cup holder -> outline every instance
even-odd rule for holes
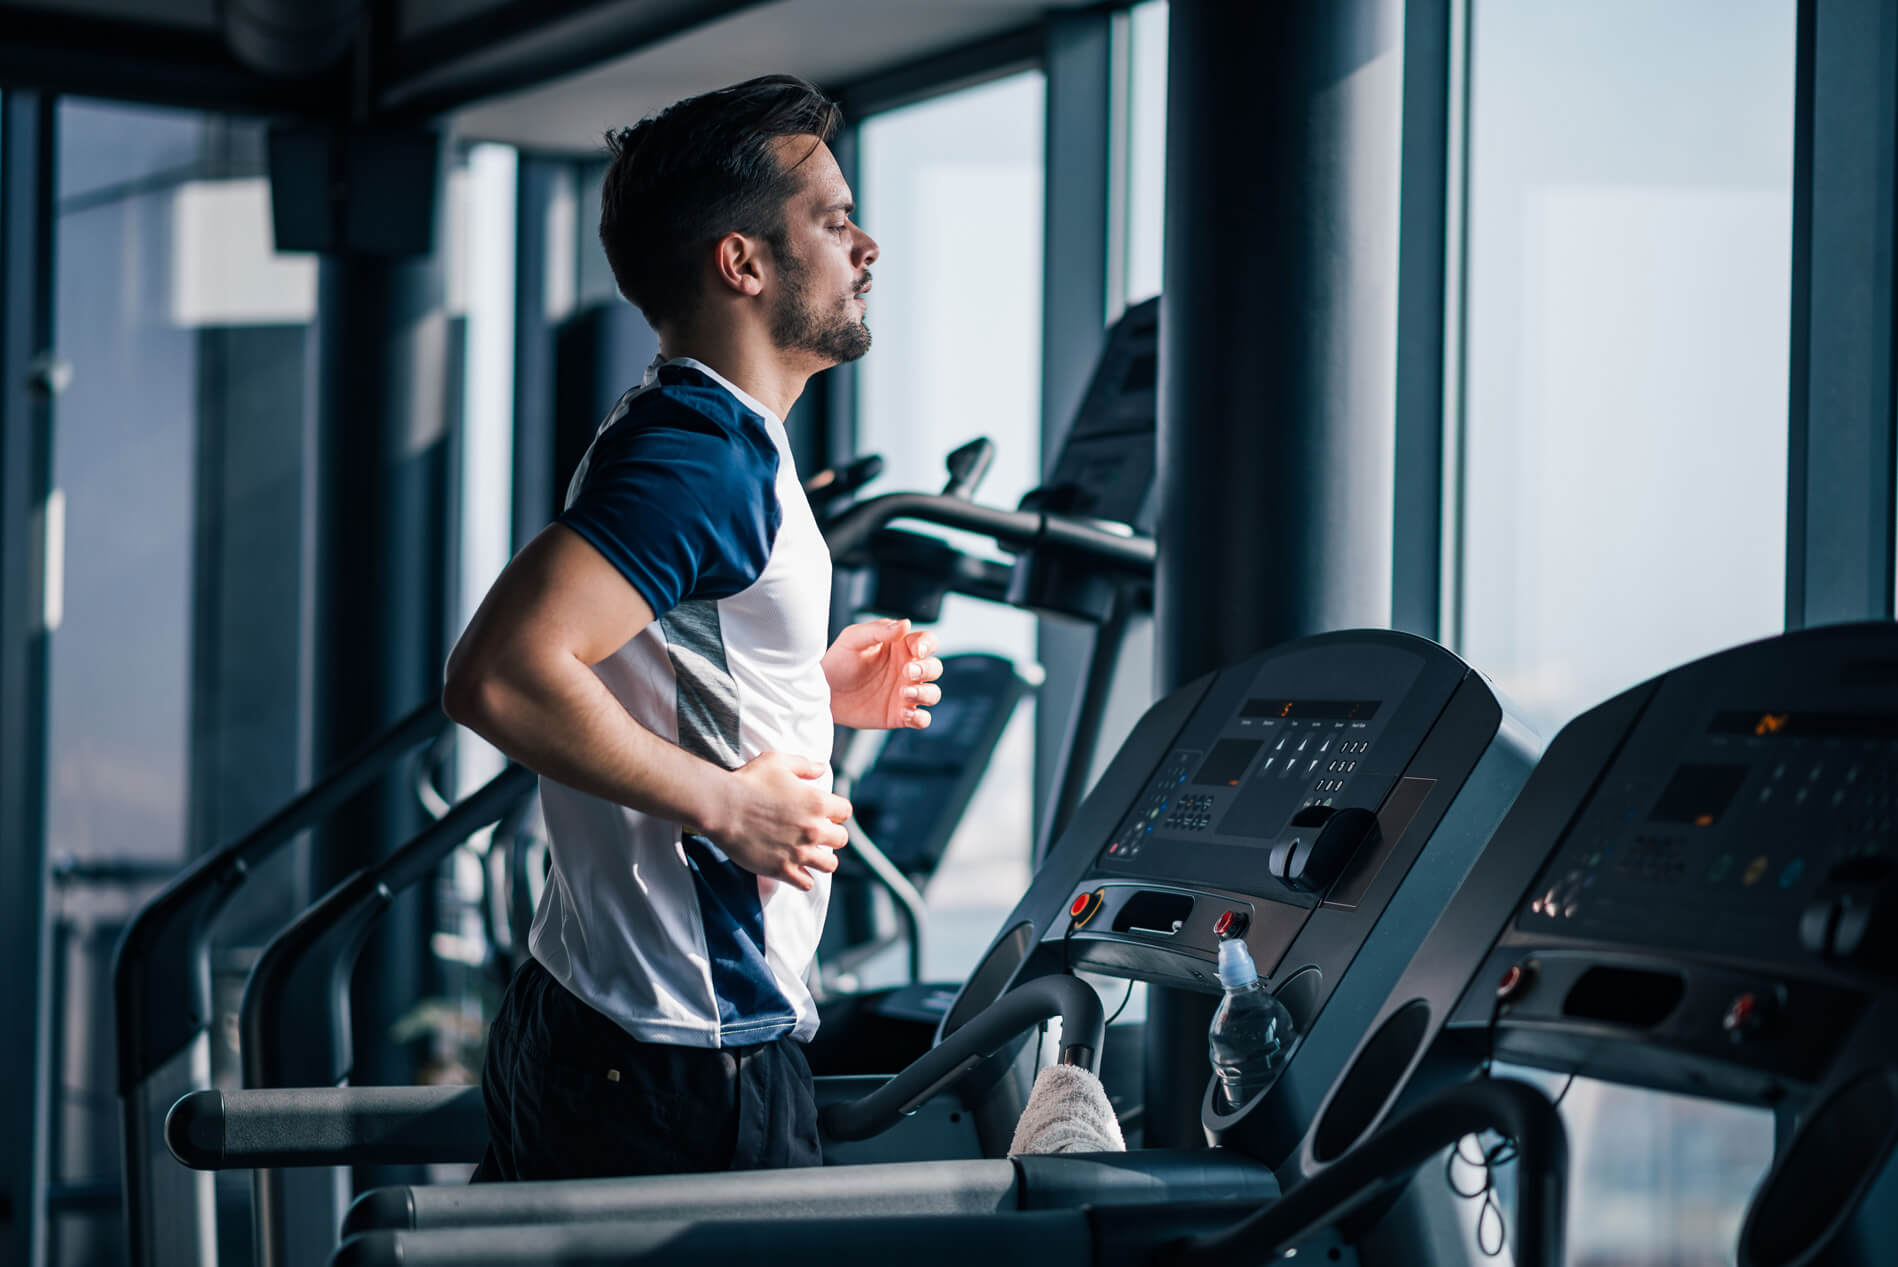
[[[1273,992],[1291,1015],[1297,1034],[1302,1035],[1308,1032],[1315,1021],[1319,1008],[1323,979],[1321,971],[1316,966],[1306,966],[1286,978]]]
[[[1317,1162],[1326,1165],[1354,1147],[1376,1121],[1397,1090],[1426,1038],[1431,1015],[1427,1002],[1416,998],[1391,1014],[1359,1051],[1347,1074],[1336,1087],[1314,1133],[1312,1155]]]
[[[1741,1230],[1739,1260],[1743,1267],[1785,1267],[1812,1262],[1837,1235],[1864,1200],[1898,1143],[1898,1069],[1887,1066],[1866,1071],[1829,1096],[1808,1114],[1754,1196]]]
[[[1299,1097],[1279,1094],[1280,1079],[1289,1076],[1299,1056],[1300,1047],[1317,1016],[1322,995],[1323,975],[1315,966],[1306,966],[1286,977],[1273,992],[1290,1014],[1297,1034],[1277,1077],[1240,1105],[1227,1104],[1218,1077],[1209,1073],[1201,1105],[1201,1123],[1213,1140],[1274,1167],[1284,1161],[1304,1133],[1294,1103]]]

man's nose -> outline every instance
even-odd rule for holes
[[[878,258],[879,254],[878,243],[866,233],[859,229],[858,258],[862,266],[867,266]]]

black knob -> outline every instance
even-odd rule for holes
[[[1801,914],[1797,931],[1802,946],[1811,953],[1888,974],[1898,974],[1898,877],[1889,858],[1861,855],[1836,864]]]
[[[986,437],[979,437],[948,454],[946,464],[950,477],[943,490],[943,495],[970,499],[993,461],[995,450],[994,442]]]
[[[1380,835],[1380,828],[1375,814],[1365,808],[1340,809],[1331,814],[1308,843],[1299,843],[1291,850],[1284,879],[1294,888],[1306,892],[1323,892],[1338,878],[1362,848],[1376,843]]]

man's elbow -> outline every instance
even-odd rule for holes
[[[495,675],[484,666],[468,657],[452,657],[445,672],[441,700],[442,711],[455,723],[481,734],[491,729],[497,709],[499,686]]]

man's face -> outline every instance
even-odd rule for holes
[[[777,250],[777,286],[771,306],[771,331],[775,344],[784,351],[808,354],[826,366],[858,359],[867,352],[872,338],[864,319],[867,307],[863,295],[870,287],[869,264],[878,256],[877,244],[851,220],[855,202],[829,147],[808,136],[777,139],[779,161],[797,165],[798,189],[786,204],[783,239]]]

